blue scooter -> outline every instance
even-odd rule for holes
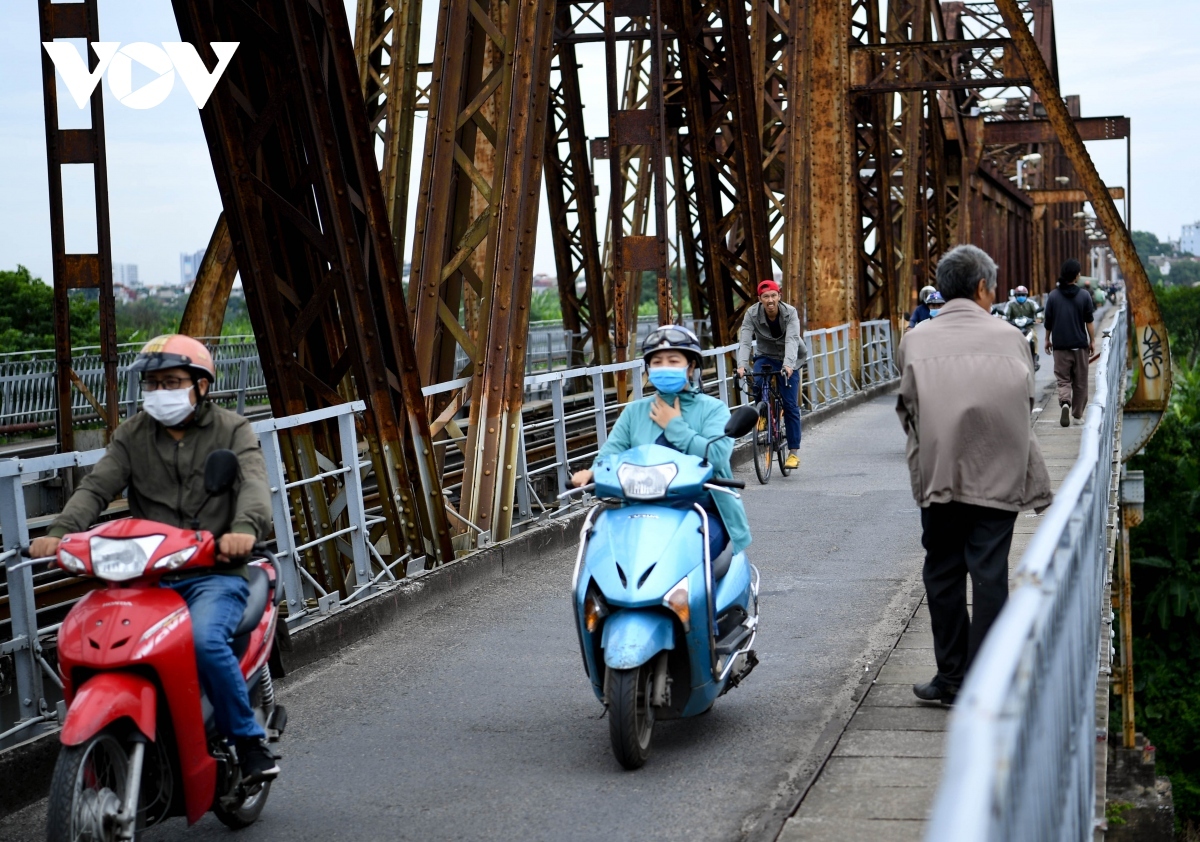
[[[734,494],[745,482],[717,478],[707,460],[652,443],[633,448],[596,466],[593,490],[601,502],[590,510],[584,522],[573,579],[576,622],[585,668],[597,696],[608,708],[611,742],[616,759],[627,769],[640,768],[648,758],[654,721],[696,716],[709,710],[717,698],[744,679],[757,663],[753,646],[758,622],[758,572],[742,552],[734,553],[730,543],[715,558],[709,555],[709,512],[704,505],[709,494]],[[735,409],[724,435],[737,438],[753,430],[759,416],[753,407]]]

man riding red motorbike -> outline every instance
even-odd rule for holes
[[[86,531],[108,505],[125,490],[131,517],[191,531],[199,545],[203,530],[214,537],[215,566],[179,565],[178,571],[161,575],[161,587],[173,589],[187,603],[199,676],[219,734],[234,743],[243,786],[272,780],[281,771],[266,743],[263,725],[255,719],[247,684],[231,641],[246,609],[250,585],[246,558],[271,529],[271,507],[265,464],[256,435],[246,419],[205,400],[215,380],[215,368],[209,351],[198,340],[179,334],[157,337],[146,344],[131,367],[131,376],[140,372],[144,399],[143,410],[117,427],[105,454],[83,480],[45,536],[31,542],[32,557],[55,556],[65,535]],[[236,477],[228,494],[206,494],[204,479],[206,457],[222,449],[236,455]],[[97,552],[93,536],[91,556]]]

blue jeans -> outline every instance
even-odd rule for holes
[[[261,739],[266,735],[253,716],[247,686],[232,648],[232,635],[245,609],[249,590],[247,581],[239,576],[211,574],[166,584],[184,599],[188,607],[192,625],[195,651],[200,682],[213,708],[218,730],[228,739]]]
[[[793,451],[799,449],[801,441],[801,417],[799,402],[800,370],[793,370],[790,378],[780,384],[779,390],[784,409],[786,436],[789,449]],[[753,371],[757,374],[761,372],[765,366],[769,366],[773,372],[782,372],[783,366],[782,361],[758,356],[754,362]],[[759,400],[765,401],[769,381],[767,377],[759,379]]]

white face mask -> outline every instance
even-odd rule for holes
[[[192,386],[173,390],[161,389],[144,393],[143,404],[144,410],[153,418],[164,425],[170,427],[178,426],[191,415],[195,408],[191,401]]]

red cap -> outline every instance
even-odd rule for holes
[[[780,286],[775,280],[771,279],[761,280],[758,285],[757,290],[757,294],[761,296],[764,292],[769,291],[780,292]]]

